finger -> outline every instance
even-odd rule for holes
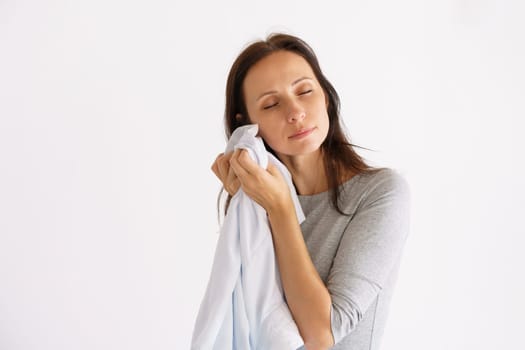
[[[229,156],[227,156],[223,155],[222,157],[218,159],[218,166],[219,176],[222,182],[223,180],[223,183],[226,179],[227,178],[230,166],[229,163]]]
[[[232,167],[230,167],[227,178],[225,181],[224,185],[227,189],[230,194],[234,194],[237,190],[240,185],[239,181]]]
[[[268,165],[267,169],[269,173],[273,176],[279,176],[281,174],[278,168],[272,163],[268,163]]]
[[[232,167],[230,165],[226,179],[226,181],[231,183],[232,182],[237,178],[237,176],[234,171]]]
[[[238,178],[236,177],[233,181],[224,186],[224,187],[228,193],[232,196],[234,196],[241,186],[241,184]]]
[[[238,149],[234,151],[234,152],[230,159],[229,163],[233,170],[235,174],[238,178],[241,178],[249,174],[239,162],[239,156],[242,152],[242,150]]]
[[[261,171],[262,169],[251,157],[247,150],[241,150],[237,156],[237,160],[240,165],[242,166],[245,171],[251,174],[255,174]]]
[[[218,162],[221,156],[222,158],[223,154],[224,153],[220,153],[216,158],[211,167],[211,169],[218,178],[220,178],[220,175]]]

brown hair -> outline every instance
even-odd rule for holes
[[[311,67],[325,94],[328,98],[328,105],[327,110],[329,118],[329,128],[327,136],[321,146],[329,188],[332,192],[332,204],[339,213],[344,214],[339,203],[341,192],[340,186],[348,170],[356,174],[379,170],[368,165],[355,151],[345,135],[340,115],[340,99],[335,89],[323,74],[314,51],[308,44],[299,38],[291,35],[279,33],[273,33],[268,36],[266,40],[255,41],[244,49],[233,63],[228,76],[226,90],[226,101],[224,118],[226,135],[228,139],[236,128],[250,123],[242,89],[244,80],[250,68],[262,59],[277,51],[284,50],[292,52],[299,55],[305,59]],[[265,143],[267,150],[275,155],[274,151]],[[236,118],[237,114],[241,114],[242,118]],[[228,198],[226,206],[230,203]]]

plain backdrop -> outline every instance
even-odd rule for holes
[[[209,168],[225,144],[222,122],[226,75],[235,57],[246,44],[277,30],[300,36],[315,49],[324,72],[342,97],[342,117],[353,143],[371,150],[358,150],[372,164],[396,168],[408,179],[412,192],[412,222],[383,344],[385,350],[525,349],[523,332],[525,308],[524,255],[525,169],[524,158],[525,32],[523,2],[502,0],[308,1],[65,1],[0,0],[0,350],[120,349],[188,349],[195,317],[209,277],[218,231],[216,200],[220,185]]]

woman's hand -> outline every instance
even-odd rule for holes
[[[269,162],[267,170],[260,167],[249,155],[247,151],[238,149],[234,151],[229,160],[231,171],[232,169],[237,180],[245,193],[264,208],[270,216],[274,213],[278,213],[285,209],[289,209],[293,204],[288,186],[285,180],[277,168]]]
[[[222,183],[225,190],[232,196],[237,192],[240,187],[240,182],[233,170],[230,166],[230,160],[234,152],[230,152],[226,154],[222,153],[218,155],[211,168],[212,170]]]

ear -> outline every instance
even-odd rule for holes
[[[327,109],[329,105],[329,99],[327,94],[325,92],[325,103]]]
[[[252,123],[248,117],[239,113],[237,113],[235,117],[235,120],[239,123],[251,124]]]

